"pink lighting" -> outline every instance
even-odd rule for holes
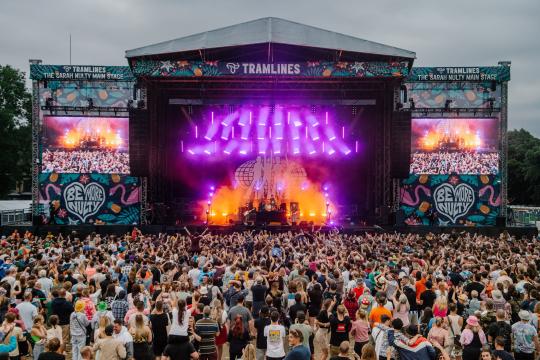
[[[345,126],[339,125],[340,129],[330,122],[330,111],[324,111],[317,114],[317,110],[306,106],[299,106],[295,105],[287,106],[277,104],[272,106],[240,107],[231,112],[230,107],[222,107],[224,111],[208,111],[207,122],[201,138],[205,139],[202,143],[198,143],[200,121],[195,127],[195,138],[188,142],[183,138],[179,148],[183,152],[190,148],[194,155],[208,154],[216,155],[216,161],[220,156],[249,155],[266,155],[270,154],[304,156],[336,155],[345,156],[351,153],[360,151],[358,141],[345,139]],[[237,123],[239,127],[239,132],[235,128]]]

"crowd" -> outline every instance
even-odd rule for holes
[[[315,231],[295,233],[248,232],[228,234],[192,234],[186,229],[180,234],[145,235],[135,228],[131,233],[121,236],[91,234],[83,237],[74,232],[67,236],[50,234],[42,237],[16,231],[0,240],[0,358],[5,359],[33,358],[37,360],[88,359],[110,360],[135,359],[278,360],[343,360],[355,357],[365,360],[446,360],[535,359],[540,350],[538,335],[540,309],[539,248],[534,238],[513,238],[505,232],[496,238],[462,233],[436,235],[374,234],[357,235]]]
[[[474,152],[413,152],[411,162],[410,172],[414,174],[449,174],[453,173],[462,174],[489,174],[496,175],[499,171],[499,156],[497,152],[482,153]]]
[[[104,149],[96,150],[52,150],[46,149],[42,155],[42,172],[73,173],[106,173],[127,174],[130,172],[129,165],[129,156],[128,152],[124,152],[113,150]]]

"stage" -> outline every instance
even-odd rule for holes
[[[288,226],[304,224],[339,226],[362,223],[370,226],[467,227],[487,226],[499,229],[506,223],[507,191],[507,111],[510,64],[505,62],[489,67],[413,67],[415,52],[277,18],[265,18],[126,51],[129,67],[87,67],[33,63],[29,70],[33,81],[32,150],[33,225],[126,225],[131,224],[169,226]],[[452,74],[467,74],[465,79]]]

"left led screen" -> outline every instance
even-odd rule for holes
[[[75,117],[47,116],[43,118],[42,137],[42,172],[73,173],[129,174],[129,119],[124,117]]]

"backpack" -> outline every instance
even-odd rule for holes
[[[238,293],[240,292],[235,290],[235,288],[231,286],[231,287],[228,288],[224,295],[225,302],[228,308],[229,306],[230,308],[230,301],[232,297]]]

